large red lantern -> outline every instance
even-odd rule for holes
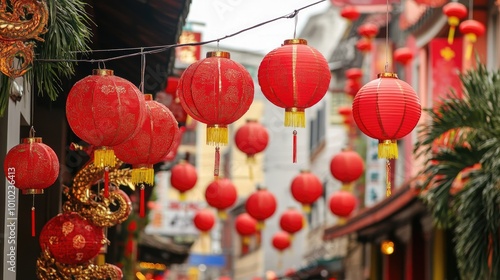
[[[360,178],[364,171],[364,164],[363,160],[360,155],[356,152],[351,150],[344,150],[337,154],[333,157],[330,163],[330,170],[333,177],[343,183],[345,189],[350,188],[350,183]]]
[[[257,232],[257,220],[256,220],[251,216],[247,213],[241,213],[243,214],[238,215],[235,220],[235,228],[239,235],[242,236],[244,244],[248,244],[249,241],[249,237]]]
[[[254,84],[252,78],[246,69],[240,64],[230,59],[230,52],[217,51],[207,53],[207,58],[198,61],[189,66],[184,72],[179,80],[178,91],[178,96],[183,107],[190,116],[199,121],[207,124],[206,143],[216,146],[216,153],[214,173],[215,177],[219,176],[219,164],[220,158],[219,145],[226,145],[228,142],[228,130],[227,126],[241,117],[249,108],[253,101],[254,95]]]
[[[370,41],[373,38],[379,33],[379,27],[376,25],[372,23],[365,23],[358,27],[357,31],[359,35],[366,39]]]
[[[403,48],[399,48],[394,51],[394,60],[397,62],[402,64],[403,65],[407,65],[413,58],[413,53],[410,49],[406,47],[401,47]]]
[[[172,186],[180,192],[180,200],[183,201],[185,200],[185,192],[192,189],[196,184],[198,178],[196,168],[187,161],[183,160],[171,169],[171,174],[170,181]]]
[[[58,215],[47,222],[41,231],[39,240],[42,250],[48,250],[57,262],[72,265],[77,265],[85,263],[97,256],[101,249],[102,245],[106,243],[106,239],[102,228],[95,226],[77,213],[64,213]]]
[[[486,31],[485,27],[481,22],[474,20],[470,19],[472,20],[466,20],[461,23],[460,22],[459,28],[460,32],[464,34],[465,34],[466,46],[466,50],[465,55],[466,59],[470,59],[472,54],[473,46],[473,44],[477,41],[477,37],[482,36],[485,32]]]
[[[66,114],[69,125],[75,134],[83,140],[96,147],[94,151],[94,166],[105,169],[105,177],[107,177],[109,167],[115,165],[115,157],[112,147],[121,144],[135,135],[141,127],[144,116],[145,101],[143,95],[135,85],[124,79],[113,75],[113,71],[106,69],[93,70],[93,74],[77,82],[70,91],[66,103]],[[105,182],[105,190],[109,188]]]
[[[215,224],[215,216],[211,210],[207,209],[202,209],[198,211],[197,211],[193,219],[193,222],[196,228],[202,232],[207,232],[211,230]]]
[[[131,183],[140,184],[140,216],[144,217],[145,213],[144,200],[144,191],[145,185],[154,186],[154,173],[153,164],[160,162],[168,154],[176,139],[179,132],[178,124],[175,118],[168,108],[164,105],[152,100],[151,94],[144,95],[146,101],[145,108],[145,117],[143,123],[140,125],[139,132],[125,142],[114,147],[115,155],[121,160],[132,165]]]
[[[291,192],[294,199],[301,203],[303,208],[304,212],[309,213],[310,211],[310,205],[316,201],[323,193],[323,187],[322,183],[318,177],[314,174],[306,170],[302,170],[298,176],[294,177],[291,183]]]
[[[288,233],[292,236],[303,228],[304,224],[304,217],[301,212],[300,212],[293,208],[291,208],[287,210],[281,215],[279,223],[282,230]]]
[[[285,250],[290,247],[291,243],[291,239],[290,234],[284,231],[280,231],[276,233],[275,233],[272,238],[272,244],[274,248],[281,252]]]
[[[56,154],[50,147],[42,143],[42,138],[38,137],[32,137],[23,139],[21,144],[14,146],[7,154],[4,161],[4,173],[8,182],[8,189],[15,187],[21,190],[23,194],[43,194],[45,189],[52,185],[56,180],[59,174],[59,162]],[[32,205],[31,213],[32,231],[32,236],[35,236],[35,206]]]
[[[252,217],[258,221],[258,229],[262,229],[264,226],[264,220],[272,216],[276,210],[277,206],[277,202],[275,196],[270,192],[265,189],[259,189],[248,197],[245,204],[245,208],[248,214]]]
[[[350,21],[353,21],[359,18],[360,14],[360,13],[356,7],[357,6],[353,6],[350,5],[343,7],[340,13],[340,15]]]
[[[225,219],[227,216],[225,210],[233,205],[236,201],[237,197],[237,193],[235,185],[229,179],[225,178],[215,180],[207,186],[205,193],[205,197],[208,204],[218,210],[218,214],[221,219]]]
[[[398,153],[396,140],[405,136],[413,130],[419,121],[421,114],[421,107],[418,96],[411,86],[405,82],[399,79],[395,73],[380,73],[378,78],[364,85],[357,94],[353,101],[353,117],[359,129],[368,136],[379,140],[378,153],[379,158],[383,158],[387,159],[387,171],[388,175],[390,171],[390,159],[397,159]],[[387,196],[391,194],[390,176],[387,176]]]
[[[451,2],[443,6],[442,10],[444,14],[448,17],[448,23],[450,27],[448,35],[448,43],[453,45],[453,41],[456,28],[459,24],[461,19],[465,18],[467,15],[467,10],[466,6],[460,3],[456,2]]]
[[[246,124],[242,126],[236,131],[235,136],[235,143],[238,149],[247,155],[247,163],[251,164],[255,163],[255,154],[262,152],[267,146],[269,141],[269,135],[266,128],[261,124],[255,120],[247,120]],[[250,178],[252,178],[252,170],[250,165]]]
[[[332,194],[329,200],[329,206],[332,213],[340,217],[344,218],[350,216],[352,212],[356,207],[357,201],[356,197],[350,192],[341,190],[336,192]]]
[[[285,115],[284,122],[285,126],[298,127],[305,127],[305,109],[310,107],[319,102],[325,95],[328,89],[331,77],[328,62],[319,51],[307,45],[307,41],[303,39],[291,39],[285,41],[281,47],[275,49],[266,55],[260,64],[258,72],[258,78],[259,84],[264,95],[270,102],[277,106],[285,109]],[[296,162],[296,130],[293,131],[293,162]]]

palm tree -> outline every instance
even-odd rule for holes
[[[420,175],[424,180],[425,190],[421,192],[421,197],[428,207],[438,227],[451,230],[454,234],[454,249],[457,259],[458,269],[462,279],[500,279],[500,71],[488,71],[483,64],[476,68],[460,75],[464,97],[460,99],[452,89],[449,98],[441,100],[440,105],[432,109],[424,110],[430,115],[431,121],[420,128],[420,136],[415,148],[417,155],[426,157],[426,164]],[[456,192],[452,189],[456,183],[463,184],[462,188]]]

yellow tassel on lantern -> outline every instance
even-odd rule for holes
[[[179,199],[181,202],[186,200],[186,198],[187,196],[185,192],[180,192],[179,195]]]
[[[257,224],[257,231],[262,231],[265,227],[265,223],[262,221],[258,221]]]
[[[311,208],[310,204],[303,204],[302,206],[302,210],[306,213],[308,214],[309,212],[310,214]]]
[[[448,36],[448,42],[450,45],[453,44],[454,36],[456,28],[458,25],[460,21],[459,17],[451,16],[448,19],[448,23],[450,26]]]
[[[223,210],[219,210],[217,211],[218,217],[222,220],[226,220],[228,216],[227,217],[227,212]]]
[[[242,236],[242,243],[245,245],[249,245],[250,243],[250,237],[245,235],[246,236]]]
[[[284,125],[288,127],[305,127],[305,113],[304,109],[296,108],[297,107],[293,107],[291,108],[286,108],[285,112],[285,116]]]
[[[472,54],[473,46],[476,41],[477,41],[477,37],[476,34],[472,33],[469,33],[465,35],[466,42],[466,59],[468,60],[471,58]]]
[[[397,159],[398,157],[398,149],[396,140],[381,140],[380,142],[379,140],[378,151],[378,157],[380,158],[393,159]]]
[[[98,148],[94,151],[94,166],[98,167],[103,168],[107,166],[114,166],[115,164],[115,156],[114,152],[111,148],[103,146]]]
[[[228,135],[228,130],[227,126],[217,125],[209,125],[208,127],[207,125],[206,139],[206,143],[209,145],[227,145],[229,136]]]
[[[141,165],[137,166],[133,166],[131,177],[131,182],[135,184],[144,183],[150,186],[154,185],[154,172],[153,165]]]

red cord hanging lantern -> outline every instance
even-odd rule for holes
[[[291,237],[296,233],[302,229],[304,225],[304,217],[301,212],[300,212],[293,208],[290,208],[287,210],[281,215],[279,223],[282,230],[290,234]]]
[[[360,38],[356,43],[356,45],[355,45],[358,50],[364,54],[365,54],[372,51],[373,46],[371,41],[365,38]]]
[[[450,25],[448,36],[448,43],[453,45],[453,41],[456,28],[459,24],[461,19],[465,18],[467,15],[467,10],[466,6],[460,3],[456,2],[451,2],[445,5],[444,5],[442,9],[443,13],[447,16],[448,20],[448,24]]]
[[[277,206],[277,202],[275,196],[270,192],[263,188],[256,191],[249,196],[246,201],[245,206],[246,212],[252,217],[258,221],[258,231],[264,227],[264,221],[268,218],[272,216],[276,210]]]
[[[356,152],[351,150],[344,150],[337,154],[333,157],[330,163],[330,169],[332,176],[343,184],[343,189],[347,190],[350,189],[350,183],[360,178],[364,171],[364,164],[363,160],[360,155]]]
[[[284,231],[279,231],[274,234],[272,238],[272,244],[275,249],[281,252],[285,250],[290,247],[291,243],[291,239],[290,234]]]
[[[304,212],[309,213],[310,211],[310,205],[316,201],[323,193],[323,186],[319,178],[311,172],[306,170],[302,170],[298,176],[294,177],[291,183],[291,192],[294,199],[301,203],[303,208]]]
[[[401,47],[403,48],[399,48],[394,51],[394,60],[397,62],[402,64],[403,65],[407,65],[413,58],[413,53],[410,49],[406,47]]]
[[[73,213],[60,214],[48,221],[44,226],[40,234],[39,242],[42,250],[48,250],[57,262],[72,265],[77,265],[85,263],[89,261],[98,255],[101,249],[102,245],[106,243],[106,239],[102,228],[96,226],[88,221],[77,213]]]
[[[205,197],[208,204],[218,210],[218,214],[221,219],[226,219],[227,217],[225,210],[233,205],[236,201],[237,197],[237,193],[235,185],[229,179],[225,178],[215,180],[207,186],[205,193]]]
[[[343,7],[340,13],[341,16],[346,19],[350,21],[354,21],[360,17],[360,13],[356,7],[357,6],[353,6],[350,5]]]
[[[247,213],[243,213],[239,215],[238,215],[235,220],[235,228],[239,235],[243,238],[243,243],[248,245],[249,241],[249,237],[257,232],[257,220],[256,220],[251,216]]]
[[[380,73],[377,79],[373,80],[362,87],[354,99],[352,106],[354,119],[358,127],[363,133],[372,138],[379,140],[378,153],[379,158],[383,158],[387,159],[386,164],[387,175],[390,175],[390,159],[397,159],[398,153],[396,140],[401,138],[409,134],[414,129],[420,118],[421,114],[421,107],[418,96],[411,86],[405,82],[399,79],[395,73]],[[390,176],[387,176],[387,196],[390,196],[391,191]]]
[[[345,218],[351,215],[357,204],[357,199],[351,192],[342,190],[336,192],[332,194],[329,200],[329,205],[331,212],[335,215],[340,217]]]
[[[255,164],[255,154],[262,152],[267,146],[269,141],[269,135],[266,128],[261,124],[255,120],[247,120],[246,124],[242,126],[236,131],[235,136],[235,143],[238,149],[247,155],[247,164]],[[250,165],[249,168],[250,176],[251,180],[253,177],[253,173]]]
[[[178,124],[175,118],[168,108],[164,105],[152,100],[152,95],[147,94],[143,96],[146,101],[145,108],[145,115],[143,123],[140,125],[139,132],[131,138],[123,143],[113,147],[117,158],[132,165],[131,180],[133,184],[140,185],[140,216],[145,217],[145,195],[144,193],[145,185],[154,186],[154,173],[153,164],[160,162],[168,154],[176,139],[179,132]]]
[[[307,41],[303,39],[291,39],[285,41],[281,47],[275,49],[266,55],[260,64],[258,72],[258,78],[259,84],[264,95],[270,102],[277,106],[285,109],[284,125],[288,127],[305,127],[305,109],[310,107],[319,102],[325,95],[328,89],[331,77],[328,62],[319,51],[307,45]],[[293,162],[296,162],[296,137],[297,131],[293,130]]]
[[[215,178],[219,176],[219,165],[220,157],[219,146],[228,144],[228,130],[227,126],[240,118],[249,108],[253,101],[254,95],[254,84],[251,76],[245,68],[240,64],[230,59],[230,53],[221,51],[207,52],[207,57],[192,64],[185,70],[180,79],[177,94],[184,109],[193,118],[207,125],[206,142],[211,145],[215,145],[216,149],[214,174]]]
[[[42,142],[42,137],[31,137],[22,139],[22,143],[17,145],[10,149],[6,155],[4,162],[4,173],[8,183],[8,188],[15,187],[21,190],[22,194],[27,195],[44,194],[44,189],[51,186],[56,180],[59,174],[59,161],[55,153],[52,148]],[[32,236],[35,236],[35,207],[33,202],[31,210],[31,230]]]
[[[357,31],[359,35],[368,40],[369,41],[370,41],[379,34],[379,27],[376,25],[372,23],[365,23],[358,27]]]
[[[115,157],[112,147],[121,144],[135,135],[141,127],[145,112],[145,101],[143,95],[135,85],[124,79],[113,75],[113,70],[103,69],[93,70],[93,74],[77,82],[70,91],[66,103],[66,114],[69,125],[75,134],[83,140],[96,147],[94,151],[94,166],[105,169],[105,197],[109,196],[107,180],[109,166],[115,166]]]
[[[193,219],[193,222],[196,228],[202,232],[207,233],[205,232],[209,232],[212,229],[215,224],[215,216],[210,209],[202,209],[198,211],[197,211]]]
[[[171,169],[171,174],[170,181],[172,186],[180,192],[180,201],[184,201],[186,197],[185,192],[192,189],[196,184],[198,178],[196,168],[188,162],[184,160],[181,161]]]
[[[473,46],[476,41],[477,41],[477,37],[482,36],[485,32],[486,31],[485,27],[481,22],[474,20],[466,20],[459,24],[459,29],[462,34],[465,34],[466,46],[466,50],[465,55],[466,59],[470,59],[472,55]]]

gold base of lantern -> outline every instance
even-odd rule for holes
[[[207,125],[206,139],[206,143],[210,145],[227,145],[229,136],[228,135],[228,130],[227,126],[219,125],[209,125],[208,127]]]
[[[311,208],[310,204],[303,204],[302,207],[303,212],[308,213],[306,214],[310,213],[311,209]]]
[[[258,221],[257,224],[257,229],[258,231],[262,231],[265,227],[265,223],[262,221]]]
[[[133,166],[131,180],[134,184],[144,183],[150,186],[154,185],[154,170],[152,165],[142,165],[140,166]]]
[[[218,210],[217,212],[219,219],[224,220],[226,220],[228,217],[227,212],[223,210]]]
[[[285,118],[284,122],[285,126],[290,127],[305,127],[305,113],[304,109],[301,109],[294,107],[290,108],[285,109]]]
[[[114,152],[111,148],[103,146],[98,148],[94,151],[94,166],[98,167],[103,168],[107,166],[114,166],[115,164],[115,156]]]
[[[181,202],[185,201],[187,196],[185,192],[180,192],[179,195],[179,199]]]
[[[44,190],[42,189],[23,189],[22,192],[23,195],[33,195],[44,194]]]
[[[378,149],[378,156],[379,158],[392,159],[397,159],[398,157],[398,149],[396,140],[384,140],[379,142]]]

